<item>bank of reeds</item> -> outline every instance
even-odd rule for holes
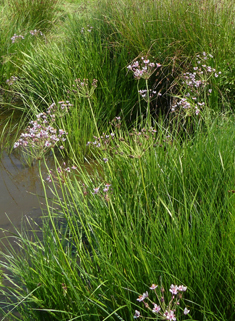
[[[213,99],[210,104],[215,111],[232,107],[234,100],[233,72],[234,58],[234,5],[232,1],[222,1],[218,3],[212,0],[207,0],[198,2],[180,1],[118,1],[94,1],[89,4],[77,1],[73,13],[64,6],[60,18],[49,33],[41,37],[39,33],[33,37],[29,35],[30,27],[33,31],[37,25],[27,25],[27,31],[20,21],[17,25],[18,30],[7,34],[9,46],[14,35],[23,35],[25,39],[17,38],[12,51],[5,55],[2,74],[4,82],[12,76],[18,76],[18,80],[10,88],[18,94],[24,102],[26,111],[30,109],[35,113],[35,103],[39,109],[46,109],[53,101],[57,102],[61,100],[71,99],[75,79],[98,79],[98,85],[94,107],[99,129],[102,131],[113,118],[121,113],[128,123],[132,123],[139,115],[138,111],[139,106],[135,80],[127,74],[127,66],[138,57],[147,57],[162,65],[161,69],[154,74],[149,85],[153,89],[161,93],[161,97],[152,101],[152,115],[156,118],[161,114],[168,115],[172,102],[173,96],[177,96],[181,90],[180,75],[192,68],[197,54],[204,52],[213,55],[214,59],[210,61],[211,67],[223,73],[220,79],[213,79]],[[76,115],[80,119],[78,123],[90,123],[89,115],[83,113],[83,109],[88,107],[86,103],[78,101]],[[68,130],[79,132],[77,125],[70,122]],[[55,16],[43,20],[54,21],[58,12],[47,10]],[[144,83],[140,82],[139,89],[143,89]],[[2,50],[6,50],[6,46],[2,46]],[[75,150],[78,145],[76,138]],[[23,5],[29,5],[25,0]]]
[[[2,302],[2,320],[18,319],[15,311],[19,311],[23,320],[131,320],[133,316],[167,320],[167,314],[161,318],[146,309],[148,301],[138,296],[153,284],[165,289],[165,299],[171,300],[170,285],[180,284],[189,287],[178,309],[172,312],[172,320],[231,321],[234,317],[233,305],[235,300],[234,285],[234,118],[232,114],[234,99],[233,73],[234,57],[234,5],[232,1],[136,1],[99,0],[83,6],[78,1],[79,12],[66,10],[51,30],[31,28],[35,12],[31,10],[31,19],[27,14],[6,33],[0,28],[3,57],[0,71],[2,76],[2,106],[13,108],[15,104],[3,97],[11,92],[11,99],[21,99],[23,111],[45,123],[32,122],[35,126],[33,135],[29,126],[21,141],[25,152],[43,137],[43,148],[56,145],[56,124],[62,133],[69,133],[60,149],[69,155],[72,166],[56,164],[57,172],[48,171],[48,178],[40,176],[43,184],[50,184],[55,196],[52,207],[45,190],[46,211],[40,227],[31,222],[33,236],[26,231],[18,232],[9,239],[9,247],[2,247],[1,265],[4,281],[1,286]],[[50,120],[50,113],[42,114],[53,106],[69,106],[69,111],[62,118],[60,108],[53,115],[53,129]],[[53,11],[44,21],[54,21],[58,11]],[[89,167],[78,164],[77,159],[89,161]],[[184,307],[191,311],[187,316],[182,315]],[[13,238],[18,247],[10,245]],[[46,137],[53,137],[53,145]],[[34,4],[21,0],[28,6]],[[1,18],[2,27],[7,22]]]
[[[232,307],[235,297],[234,286],[234,173],[234,138],[233,121],[217,119],[207,131],[198,133],[191,139],[184,141],[161,128],[157,134],[154,129],[144,128],[141,132],[134,130],[129,134],[118,129],[109,137],[101,138],[102,144],[109,139],[107,150],[99,153],[90,165],[89,171],[82,167],[74,174],[64,180],[64,174],[70,172],[58,169],[58,173],[51,173],[49,183],[54,191],[57,203],[52,207],[48,206],[48,213],[44,220],[41,239],[35,234],[35,240],[27,238],[27,232],[13,236],[21,249],[19,253],[11,249],[3,254],[4,259],[1,264],[9,271],[9,279],[12,283],[10,289],[12,298],[18,299],[16,304],[9,305],[8,310],[19,309],[23,314],[25,320],[97,320],[101,319],[118,320],[132,320],[135,310],[139,310],[143,316],[150,316],[136,299],[153,283],[160,284],[161,279],[166,293],[172,283],[185,284],[188,288],[182,308],[186,307],[190,309],[189,320],[231,320],[235,316]],[[182,311],[177,314],[177,320],[181,320]],[[91,149],[98,148],[93,143]]]

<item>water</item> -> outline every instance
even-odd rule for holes
[[[19,228],[23,217],[28,216],[36,220],[39,219],[42,214],[42,209],[44,207],[44,193],[42,184],[39,176],[38,163],[36,163],[32,166],[23,165],[19,153],[13,153],[9,155],[4,151],[0,160],[0,228],[5,230],[14,231],[14,227]],[[44,177],[48,176],[45,167],[41,169]],[[0,230],[0,238],[4,233]],[[52,160],[47,164],[52,166]]]
[[[14,138],[20,118],[22,117],[22,113],[16,113],[12,119],[11,128],[13,127],[14,131],[4,126],[11,115],[11,113],[0,115],[0,238],[1,242],[0,246],[0,250],[5,252],[9,246],[13,247],[17,252],[19,249],[14,239],[16,238],[8,237],[15,233],[16,229],[20,231],[24,219],[24,226],[27,230],[29,236],[31,227],[27,223],[26,217],[31,218],[41,226],[42,211],[46,208],[44,200],[44,189],[39,174],[39,166],[38,162],[34,162],[32,166],[28,166],[23,160],[21,153],[16,150],[9,154],[6,151],[6,147],[9,140],[13,138],[13,143],[15,138]],[[7,310],[7,297],[1,294],[0,297],[0,307]],[[48,157],[47,164],[48,168],[54,168],[53,158]],[[43,165],[41,169],[43,177],[47,178],[47,169]],[[52,198],[52,195],[47,187],[47,196]],[[11,284],[4,279],[3,284],[6,286]],[[14,313],[20,320],[21,318],[19,314],[15,312]],[[37,234],[40,238],[40,233],[38,230]],[[0,320],[3,315],[0,314]],[[4,260],[2,256],[0,260]],[[6,273],[5,269],[2,270]]]
[[[22,112],[13,112],[10,110],[7,112],[2,112],[0,115],[0,135],[1,139],[0,144],[0,218],[0,239],[3,235],[2,229],[14,231],[13,224],[16,228],[20,227],[22,218],[26,215],[31,216],[36,219],[40,217],[42,213],[40,207],[40,196],[43,196],[43,189],[38,174],[38,166],[34,166],[30,167],[23,165],[21,155],[15,151],[9,155],[5,150],[10,140],[13,140],[13,144],[16,138],[14,134],[17,133],[17,128],[22,119]]]
[[[7,144],[13,137],[13,143],[16,138],[14,134],[17,133],[17,128],[22,119],[22,112],[7,112],[9,113],[0,114],[0,135],[1,139],[0,144],[0,220],[0,238],[4,235],[2,230],[6,230],[13,232],[15,228],[19,229],[21,225],[23,217],[28,216],[37,221],[42,214],[42,209],[44,205],[44,193],[42,184],[39,175],[39,171],[38,162],[34,162],[32,166],[27,166],[24,162],[22,156],[19,151],[16,150],[9,154],[4,150]],[[42,171],[43,177],[47,177],[47,172],[46,168],[42,166]],[[49,158],[47,163],[50,168],[53,168],[53,160]],[[11,129],[5,126],[10,117],[11,119]],[[50,193],[48,195],[50,198]]]

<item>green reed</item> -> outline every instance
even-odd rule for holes
[[[111,137],[105,151],[94,151],[95,161],[90,164],[90,168],[78,167],[77,174],[72,174],[64,180],[59,172],[51,174],[51,187],[54,191],[55,199],[53,206],[48,202],[48,213],[44,218],[40,237],[35,233],[33,241],[28,237],[26,232],[19,233],[14,237],[22,249],[17,255],[12,248],[5,253],[1,265],[11,272],[8,277],[17,287],[11,286],[10,290],[19,302],[18,307],[12,302],[12,307],[21,309],[25,319],[28,312],[37,320],[73,320],[77,318],[85,320],[95,320],[106,318],[112,320],[128,320],[132,318],[136,309],[140,310],[143,315],[148,316],[143,306],[136,301],[138,295],[153,283],[159,283],[160,277],[167,292],[172,283],[184,284],[189,287],[184,302],[190,309],[190,320],[229,320],[234,317],[231,305],[235,297],[233,288],[234,280],[234,264],[233,260],[234,238],[234,192],[233,121],[231,117],[227,119],[221,116],[206,131],[200,131],[191,139],[182,141],[178,136],[172,136],[165,128],[134,130],[129,134],[116,126],[112,133],[104,133],[111,136],[100,138],[102,144]],[[97,149],[93,143],[91,149]]]
[[[222,1],[219,5],[211,0],[199,2],[145,1],[144,5],[141,1],[123,1],[117,4],[114,0],[87,3],[83,6],[78,2],[79,13],[64,9],[61,20],[57,20],[50,32],[45,34],[45,38],[37,34],[36,44],[30,41],[36,40],[28,34],[24,40],[18,39],[14,46],[20,46],[9,59],[7,66],[11,72],[5,73],[6,80],[15,75],[19,78],[11,88],[12,92],[16,92],[24,102],[26,109],[35,112],[32,106],[36,104],[39,110],[45,109],[54,101],[69,100],[77,106],[71,119],[67,119],[67,130],[75,133],[73,149],[84,152],[84,141],[89,140],[91,135],[98,131],[94,126],[94,120],[86,110],[90,108],[88,101],[80,98],[73,92],[76,79],[98,79],[97,88],[92,103],[92,109],[96,118],[98,129],[102,132],[114,117],[121,114],[129,125],[135,121],[145,117],[146,109],[145,103],[139,101],[134,76],[125,68],[130,64],[143,57],[161,65],[153,74],[148,84],[148,88],[161,94],[153,99],[148,107],[152,116],[155,120],[161,115],[168,116],[175,97],[179,97],[184,91],[181,74],[195,67],[196,55],[204,53],[213,55],[213,60],[206,61],[211,68],[221,72],[221,76],[210,81],[212,92],[207,102],[215,110],[226,110],[232,107],[234,92],[233,80],[234,34],[232,25],[234,16],[232,1]],[[139,90],[146,89],[145,80],[141,78],[138,86]],[[92,130],[86,130],[83,124]],[[75,118],[79,119],[78,123],[74,122]]]
[[[27,28],[20,25],[20,17],[7,34],[0,29],[4,63],[0,65],[4,94],[8,92],[23,102],[23,109],[33,117],[53,103],[69,100],[73,106],[63,118],[56,116],[56,124],[69,134],[63,146],[72,163],[76,163],[77,170],[60,166],[55,157],[57,172],[48,171],[48,178],[40,176],[45,188],[46,211],[40,227],[28,218],[30,226],[12,235],[6,248],[2,247],[0,267],[4,270],[1,288],[2,300],[2,320],[17,319],[16,310],[26,320],[131,320],[138,309],[145,318],[151,316],[136,298],[152,284],[164,284],[167,293],[171,284],[185,284],[188,288],[183,304],[190,309],[190,314],[184,318],[177,314],[177,320],[229,321],[233,319],[234,286],[234,141],[233,114],[216,112],[232,109],[234,96],[233,75],[234,55],[233,2],[205,0],[200,2],[180,1],[108,1],[102,0],[81,6],[79,13],[68,11],[42,39],[39,32],[32,36],[27,16],[22,18]],[[213,55],[213,60],[208,59],[211,68],[222,72],[220,77],[206,77],[207,84],[194,94],[199,102],[204,101],[206,106],[196,109],[192,99],[190,108],[184,108],[187,91],[182,76],[197,66],[197,56],[204,53]],[[160,65],[148,79],[133,77],[128,65],[149,59]],[[77,80],[90,85],[93,79],[97,79],[97,88],[90,94],[81,95]],[[48,183],[54,194],[53,202],[47,196],[46,187]],[[78,165],[77,159],[86,159],[86,166]],[[152,99],[153,90],[161,94]],[[11,240],[16,241],[18,248],[11,246]],[[7,24],[1,17],[1,27]],[[6,101],[0,102],[8,108]],[[13,35],[19,36],[12,42]]]

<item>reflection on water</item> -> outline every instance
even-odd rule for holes
[[[22,217],[26,215],[31,217],[34,219],[40,217],[41,213],[40,205],[43,206],[44,198],[44,194],[39,175],[38,163],[36,163],[30,167],[23,165],[18,154],[14,153],[8,156],[6,152],[3,152],[0,161],[0,227],[11,231],[15,230],[14,229],[9,221],[9,218],[15,227],[20,227]],[[45,168],[41,170],[44,172],[44,177],[46,174],[46,170]]]
[[[22,219],[26,216],[31,218],[40,224],[40,218],[42,214],[42,209],[46,207],[44,203],[44,192],[39,173],[39,166],[38,162],[34,162],[32,166],[28,167],[22,159],[22,155],[18,151],[14,151],[9,155],[4,149],[10,145],[9,141],[14,142],[17,138],[17,129],[21,128],[19,124],[22,119],[22,113],[14,113],[10,119],[8,114],[0,114],[0,237],[1,241],[0,246],[0,251],[5,251],[9,244],[9,243],[18,251],[17,245],[12,238],[4,238],[15,232],[15,228],[21,230]],[[0,308],[7,309],[8,311],[8,304],[9,302],[4,295],[0,295]],[[47,165],[50,169],[54,169],[54,164],[53,157],[48,157]],[[44,178],[48,177],[47,170],[43,164],[41,170]],[[53,195],[48,188],[47,193],[47,198],[53,198]],[[24,224],[29,234],[31,229],[30,224]],[[13,313],[21,320],[19,313]],[[5,279],[4,281],[4,285],[10,285]],[[40,238],[40,233],[38,229],[37,233]],[[4,315],[0,315],[0,318]],[[10,123],[9,118],[12,122]],[[35,225],[33,229],[35,230]]]
[[[21,221],[24,216],[28,216],[36,219],[41,217],[44,200],[44,193],[39,174],[38,162],[36,162],[30,167],[24,164],[25,163],[20,152],[15,150],[10,155],[5,151],[8,146],[13,145],[19,134],[19,131],[22,127],[22,125],[28,122],[27,115],[24,114],[19,110],[13,108],[8,110],[0,110],[0,239],[3,235],[2,229],[11,231],[15,231],[13,225],[18,229],[21,225]],[[53,158],[48,157],[49,159],[47,162],[48,167],[53,168]],[[42,167],[43,178],[47,176],[47,172],[45,168]],[[52,196],[48,190],[48,197]]]
[[[9,155],[4,151],[1,153],[0,164],[0,228],[1,228],[0,232],[1,244],[0,248],[4,251],[6,250],[3,244],[8,247],[8,242],[3,236],[9,236],[16,228],[19,230],[24,216],[30,217],[36,221],[40,221],[40,217],[42,213],[44,194],[41,181],[39,176],[38,163],[35,163],[33,166],[29,167],[23,164],[20,158],[20,155],[15,152]],[[0,307],[4,309],[8,305],[8,301],[4,295],[0,295]],[[12,238],[7,238],[15,249],[17,245]],[[47,176],[45,166],[42,170],[43,176]],[[14,312],[13,314],[21,320],[20,314]],[[5,279],[4,284],[5,286],[10,285]],[[52,163],[48,162],[49,167],[53,167]],[[0,314],[0,320],[3,315]],[[5,231],[9,231],[10,233],[6,233]]]

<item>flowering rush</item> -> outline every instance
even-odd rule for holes
[[[187,287],[183,285],[177,285],[171,284],[169,291],[171,294],[171,298],[167,306],[164,296],[165,291],[163,287],[159,288],[157,284],[152,284],[149,289],[155,293],[156,297],[157,303],[151,300],[147,291],[145,292],[137,298],[137,302],[143,302],[146,309],[150,310],[158,319],[165,320],[177,321],[176,312],[180,304],[180,300],[182,299],[182,292],[185,292],[187,289]],[[134,319],[140,318],[144,318],[138,310],[135,310]],[[186,306],[183,311],[183,315],[187,315],[190,311]]]
[[[75,170],[78,168],[74,165],[71,167],[67,166],[65,162],[61,165],[63,166],[59,166],[56,170],[57,173],[55,173],[51,170],[49,170],[48,175],[46,179],[47,182],[52,182],[52,178],[55,180],[53,181],[58,181],[59,178],[63,184],[64,183],[65,183],[68,173],[71,173],[71,170]]]
[[[218,78],[221,72],[216,72],[216,69],[209,65],[209,58],[210,60],[214,57],[212,55],[205,52],[203,52],[202,55],[196,55],[197,61],[196,60],[197,66],[193,66],[193,72],[186,72],[181,75],[183,88],[186,92],[184,98],[175,97],[174,101],[177,102],[171,107],[171,111],[174,112],[178,109],[185,112],[186,114],[191,116],[192,114],[199,115],[200,112],[205,104],[201,99],[205,99],[205,94],[206,92],[208,97],[212,92],[212,88],[208,87],[212,85],[210,81],[212,77]],[[208,60],[208,63],[205,62]]]
[[[6,80],[6,83],[10,86],[12,86],[18,79],[18,77],[16,76],[11,76],[10,78]]]
[[[31,30],[29,33],[33,36],[37,36],[38,35],[43,36],[44,35],[40,30],[34,29],[35,30]]]
[[[161,64],[152,62],[147,58],[141,57],[141,59],[140,61],[136,60],[131,64],[127,66],[127,69],[133,72],[134,78],[137,79],[142,79],[140,78],[146,79],[146,80],[150,78],[153,73],[159,68],[161,67]]]
[[[88,79],[83,79],[77,78],[78,79],[75,79],[76,86],[74,83],[73,88],[74,86],[73,92],[79,95],[80,97],[89,98],[93,95],[96,88],[97,88],[97,84],[98,80],[97,79],[93,79],[91,86],[88,81]]]
[[[42,112],[36,115],[36,120],[30,121],[29,125],[24,133],[21,133],[19,140],[14,144],[14,148],[23,147],[28,154],[33,158],[39,159],[49,149],[47,148],[52,148],[60,142],[64,142],[68,133],[61,129],[58,130],[51,125],[55,122],[56,117],[62,117],[62,115],[68,112],[69,106],[73,106],[68,102],[63,102],[63,105],[60,101],[59,107],[54,103],[48,107],[47,112]],[[60,149],[64,148],[61,144]]]
[[[110,191],[111,184],[106,183],[103,189],[102,189],[105,194],[105,198],[106,197],[108,196],[108,192]],[[100,187],[96,187],[94,188],[93,189],[93,193],[91,194],[95,195],[99,193],[100,191],[101,193]]]
[[[12,43],[14,43],[20,39],[22,39],[20,40],[24,39],[24,36],[22,35],[20,35],[14,34],[11,38]]]

